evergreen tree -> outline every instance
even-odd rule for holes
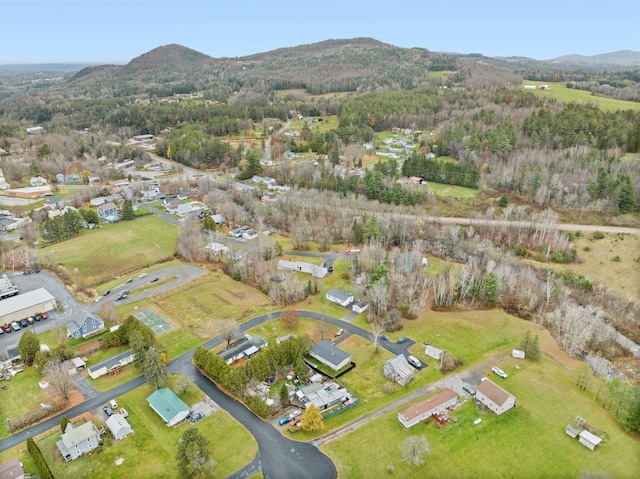
[[[176,460],[182,477],[190,479],[195,479],[208,477],[212,476],[214,463],[209,456],[209,440],[205,437],[195,428],[191,427],[184,432],[181,438],[178,442],[178,448],[176,454]]]
[[[147,350],[144,355],[143,369],[143,373],[146,377],[149,384],[151,384],[154,388],[158,389],[166,384],[168,380],[168,375],[166,366],[162,360],[161,354],[155,346],[153,346]]]
[[[134,218],[134,214],[132,202],[130,199],[125,199],[123,203],[122,210],[122,220],[126,221],[133,220]]]
[[[280,403],[283,409],[285,408],[287,403],[288,403],[288,390],[287,386],[285,382],[283,382],[280,391],[279,395],[280,399]]]
[[[358,222],[355,218],[352,227],[352,231],[354,235],[354,243],[356,244],[360,244],[364,242],[364,227],[359,223]]]
[[[504,207],[508,206],[509,202],[508,198],[506,195],[502,195],[498,203],[499,206],[504,208]]]
[[[67,419],[66,415],[63,415],[61,418],[60,422],[60,426],[62,433],[64,433],[66,429],[66,427],[69,422],[68,417]]]
[[[497,307],[499,295],[498,280],[496,273],[490,273],[485,276],[484,281],[482,287],[482,299],[484,303],[487,307],[492,308]]]
[[[32,331],[26,330],[20,339],[18,346],[18,352],[22,359],[29,364],[33,363],[33,361],[38,351],[40,351],[40,341]]]

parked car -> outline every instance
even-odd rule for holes
[[[28,323],[27,320],[23,319],[24,320],[20,320],[20,326],[24,328],[28,327]]]
[[[126,409],[122,408],[120,409],[120,413],[124,418],[128,417],[128,411]]]
[[[125,283],[130,283],[134,280],[131,278],[130,278],[126,280]]]
[[[329,266],[328,268],[328,272],[331,273],[335,270],[334,269],[333,266]]]
[[[301,410],[297,409],[295,410],[289,414],[290,419],[296,418],[302,414]]]
[[[194,423],[202,419],[205,416],[201,413],[197,413],[191,416],[190,415],[189,421],[193,423]]]
[[[35,319],[33,318],[35,317],[28,317],[27,319],[27,323],[30,324],[34,324]]]
[[[286,416],[282,418],[278,422],[280,426],[284,426],[286,424],[290,422],[291,418],[287,416]]]
[[[34,317],[35,321],[40,321],[42,319],[42,315],[40,314],[36,314]]]
[[[113,416],[113,410],[108,406],[106,406],[102,408],[104,412],[109,418],[112,414]]]
[[[111,290],[108,290],[104,292],[102,296],[106,296],[110,294]]]
[[[397,342],[398,344],[402,344],[406,342],[407,342],[408,338],[406,337],[400,337]]]
[[[156,282],[160,279],[157,277],[152,278],[149,282],[151,283]]]
[[[4,328],[0,328],[0,335],[5,333]]]
[[[43,313],[45,312],[41,313],[41,319],[47,319],[48,317],[47,313]]]
[[[147,276],[147,273],[141,273],[139,276],[139,278],[143,278]]]
[[[110,401],[110,406],[114,411],[117,410],[118,406],[118,405],[115,399]]]
[[[103,296],[99,296],[93,301],[97,303],[98,302],[102,299],[103,299]]]
[[[12,330],[11,326],[8,324],[4,324],[2,327],[3,331],[6,333],[10,333]]]
[[[492,371],[499,376],[504,379],[505,379],[509,376],[503,370],[495,366],[493,368],[492,366]]]
[[[336,336],[342,336],[345,332],[345,330],[341,328],[342,329],[340,329],[336,332]]]
[[[418,368],[422,367],[422,364],[420,360],[414,356],[413,355],[409,355],[407,359],[410,364],[415,367]]]
[[[20,329],[20,327],[18,323],[16,322],[12,322],[11,324],[11,328],[15,331],[19,331]]]
[[[387,334],[383,334],[380,336],[380,340],[384,341],[388,341],[389,340],[389,336]]]
[[[472,387],[468,385],[464,385],[462,389],[469,394],[473,396],[476,392],[475,388]]]

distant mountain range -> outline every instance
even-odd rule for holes
[[[640,51],[624,50],[615,52],[607,53],[590,56],[576,55],[578,54],[567,55],[548,60],[546,62],[565,64],[602,65],[606,65],[627,66],[633,69],[640,68]]]

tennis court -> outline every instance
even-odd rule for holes
[[[147,309],[142,311],[136,312],[134,315],[137,319],[143,322],[153,330],[155,334],[160,334],[165,332],[173,328],[173,325],[168,322],[152,310],[151,309]]]

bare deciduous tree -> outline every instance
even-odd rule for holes
[[[405,439],[399,447],[401,453],[402,461],[407,464],[417,466],[421,465],[425,462],[424,455],[430,453],[429,443],[424,435],[418,436],[410,436]]]
[[[59,394],[65,399],[69,399],[69,396],[72,389],[72,380],[68,368],[63,365],[63,362],[57,361],[49,361],[43,373],[44,379],[48,382],[52,389]]]

